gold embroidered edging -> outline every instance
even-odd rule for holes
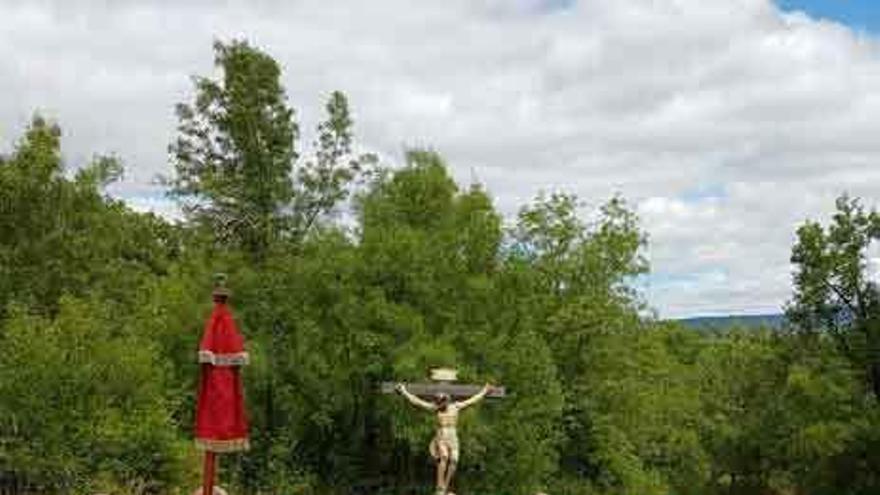
[[[221,453],[249,450],[249,442],[248,438],[222,440],[198,439],[195,439],[196,447],[202,450]]]
[[[216,366],[241,366],[249,363],[249,357],[247,352],[228,354],[216,354],[210,351],[198,351],[198,362],[201,364],[210,364]]]

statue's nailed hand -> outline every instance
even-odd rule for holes
[[[404,390],[404,384],[399,382],[399,383],[396,384],[394,388],[395,392],[399,394],[402,394]]]

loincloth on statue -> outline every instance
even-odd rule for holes
[[[449,454],[450,460],[457,463],[459,457],[459,441],[455,427],[440,427],[437,431],[429,446],[429,450],[432,457],[436,459],[440,458],[441,448],[445,448]]]

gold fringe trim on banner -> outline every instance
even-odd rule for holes
[[[249,442],[248,438],[231,439],[223,440],[199,439],[198,438],[194,440],[198,449],[219,453],[224,453],[248,450],[249,448]]]
[[[211,351],[205,351],[203,350],[198,352],[198,362],[201,364],[210,364],[216,366],[241,366],[249,363],[249,357],[247,352],[234,353],[230,354],[216,354]]]

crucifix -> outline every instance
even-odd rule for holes
[[[434,383],[423,383],[409,384],[386,382],[381,385],[383,393],[398,393],[404,396],[411,404],[436,414],[437,429],[429,447],[430,453],[437,463],[436,480],[437,495],[447,494],[458,463],[459,455],[459,443],[456,429],[459,411],[475,404],[487,397],[496,398],[505,398],[505,389],[487,384],[481,387],[476,385],[455,384],[457,372],[451,369],[439,368],[432,370],[431,377]],[[430,397],[432,401],[425,400],[421,397]]]

